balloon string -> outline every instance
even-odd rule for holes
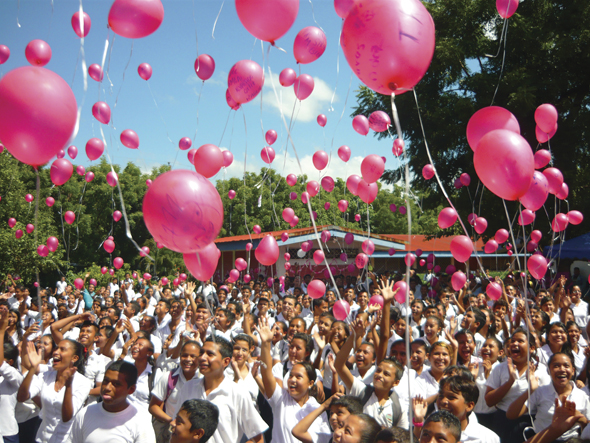
[[[351,73],[349,84],[342,111],[339,119],[338,120],[334,129],[334,133],[331,141],[330,154],[328,165],[329,166],[331,162],[332,154],[334,143],[335,137],[337,130],[338,127],[344,115],[346,109],[347,103],[351,89],[352,82],[353,78],[353,74]],[[335,88],[334,93],[335,95],[336,90]],[[331,110],[333,110],[332,106],[331,105]]]
[[[248,226],[247,217],[247,202],[246,189],[247,191],[246,182],[246,178],[247,174],[246,170],[247,164],[247,127],[245,114],[241,106],[243,117],[245,132],[244,143],[245,141],[244,162],[244,172],[243,176],[244,188],[244,220],[245,226],[251,243],[252,241],[252,237]],[[248,251],[248,270],[249,272],[250,260],[250,251]]]
[[[202,92],[204,85],[204,81],[202,81],[200,90],[198,96],[197,109],[197,113],[196,120],[197,125],[193,139],[193,143],[195,142],[199,127],[199,115],[200,103]]]
[[[60,204],[60,208],[58,212],[60,216],[61,225],[62,229],[62,238],[64,243],[64,247],[68,250],[68,244],[65,237],[65,230],[63,216],[64,218],[63,209],[63,204],[61,198],[61,190],[58,186],[58,199]]]
[[[51,28],[54,12],[54,0],[51,0],[51,13],[48,30],[48,37],[50,36]]]
[[[503,24],[502,30],[500,36],[499,44],[497,52],[495,55],[485,54],[486,57],[491,58],[496,58],[499,54],[502,46],[503,40],[504,35],[506,26],[508,21],[508,19],[504,19]]]
[[[118,99],[124,83],[125,79],[126,72],[132,58],[133,51],[134,45],[134,40],[132,40],[130,55],[127,63],[124,69],[122,78],[122,82],[119,88],[119,90],[117,94],[114,106],[115,109],[117,107]]]
[[[226,131],[229,120],[231,113],[232,109],[230,108],[226,121],[218,146],[221,146],[222,141],[224,137],[224,135]]]
[[[20,4],[20,0],[18,0],[17,3],[17,14],[16,19],[17,25],[20,29],[21,25],[19,22]],[[40,303],[39,306],[41,306]]]
[[[215,40],[214,34],[217,23],[223,8],[225,0],[223,0],[221,6],[221,7],[215,20],[212,31],[212,38]]]
[[[88,85],[88,78],[87,67],[85,58],[84,39],[85,30],[84,29],[84,20],[83,11],[82,0],[80,0],[79,13],[79,25],[82,32],[80,51],[82,55],[82,68],[84,83],[84,90],[86,93]],[[52,1],[52,16],[53,14],[53,0]],[[77,70],[77,65],[76,68]]]
[[[330,112],[334,111],[333,105],[335,97],[338,84],[339,74],[339,60],[341,44],[341,37],[343,28],[344,20],[343,18],[339,34],[338,42],[337,59],[337,68],[336,85],[334,89],[330,103],[330,106],[328,110]],[[351,82],[352,80],[352,72],[351,74]],[[349,89],[350,91],[350,87],[349,85]],[[344,114],[344,109],[343,112]]]
[[[77,236],[77,240],[75,248],[73,249],[74,251],[78,249],[79,243],[79,224],[80,218],[79,216],[81,211],[81,207],[87,184],[87,182],[85,182],[83,188],[81,196],[79,202],[78,210],[76,212],[76,222]]]
[[[81,48],[78,53],[75,65],[75,68],[72,80],[70,86],[72,88],[74,84],[77,72],[78,64],[79,64]]]
[[[493,105],[496,95],[499,89],[500,84],[504,69],[505,64],[506,52],[507,38],[508,26],[506,26],[504,32],[504,40],[503,38],[504,43],[502,61],[501,69],[500,72],[497,85],[491,102],[491,106]]]
[[[113,37],[109,53],[107,68],[106,74],[110,84],[110,95],[112,95],[114,86],[111,79],[109,74],[110,70],[110,65],[112,53],[113,51],[114,43],[116,36],[114,33]]]
[[[413,91],[420,124],[423,136],[426,152],[430,162],[433,167],[435,176],[440,189],[450,206],[457,212],[444,187],[436,170],[426,138],[424,126],[419,107],[417,94],[414,87]],[[485,270],[478,254],[477,248],[472,243],[475,257],[479,266],[483,276],[487,276]],[[458,219],[463,230],[466,236],[471,239],[461,217],[458,214]],[[406,172],[406,179],[409,180],[409,174]],[[395,106],[392,99],[392,106],[395,107]],[[397,114],[397,110],[394,110],[395,114]]]
[[[105,77],[104,76],[104,68],[109,45],[109,43],[110,29],[107,33],[107,39],[106,37],[101,64],[101,76]],[[102,81],[102,77],[99,83],[98,81],[98,100],[96,101],[100,101],[100,97]],[[108,79],[108,74],[107,77]],[[110,77],[109,80],[110,82]],[[112,82],[111,85],[112,87]]]
[[[322,32],[326,33],[325,32],[321,26],[320,26],[315,17],[314,8],[312,1],[313,0],[309,0],[310,6],[311,4],[312,13],[312,17],[315,23]]]
[[[34,234],[34,244],[37,245],[38,239],[38,216],[39,210],[40,188],[40,179],[39,172],[37,167],[35,167],[36,181],[36,193],[35,202],[36,202],[35,206],[34,221],[35,225]],[[37,293],[37,298],[38,306],[40,307],[42,306],[40,293],[39,274],[39,270],[37,266],[36,268]]]
[[[152,91],[149,82],[150,81],[146,82],[152,98],[156,107],[159,116],[165,127],[166,134],[167,138],[172,145],[175,146],[174,143],[170,137],[168,127],[161,113],[160,109]]]

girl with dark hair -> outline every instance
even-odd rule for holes
[[[137,369],[138,375],[135,392],[128,397],[129,402],[135,406],[139,410],[148,411],[150,400],[151,391],[161,375],[161,370],[155,367],[153,358],[154,350],[154,346],[151,341],[145,338],[138,337],[130,348],[129,355],[125,359],[134,363]]]
[[[37,434],[36,441],[42,443],[60,443],[66,440],[75,416],[83,406],[92,387],[92,382],[84,376],[85,358],[83,346],[77,342],[65,339],[60,342],[53,354],[53,369],[35,376],[42,361],[41,352],[36,350],[33,342],[28,342],[26,350],[30,367],[19,389],[17,396],[18,401],[22,402],[39,395],[41,402],[41,415],[42,421]]]
[[[584,368],[585,358],[584,350],[586,349],[580,344],[581,334],[582,334],[580,326],[574,321],[571,321],[566,324],[568,339],[574,359],[574,363],[576,368],[576,373],[579,375]]]
[[[23,335],[20,312],[16,309],[10,309],[8,313],[8,326],[6,330],[6,333],[10,338],[16,347],[22,339]]]
[[[0,437],[5,442],[10,443],[19,441],[19,429],[15,414],[15,407],[17,403],[17,392],[24,378],[15,366],[18,358],[18,350],[11,340],[5,341],[5,337],[9,336],[8,331],[10,320],[10,314],[5,311],[1,313],[0,322]]]
[[[537,355],[540,363],[547,365],[550,357],[555,353],[562,352],[571,353],[571,346],[569,342],[566,326],[560,322],[554,322],[556,323],[551,323],[547,331],[547,343],[539,349],[537,351]]]

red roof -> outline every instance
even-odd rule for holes
[[[408,251],[413,250],[420,249],[424,251],[450,251],[450,244],[454,236],[451,236],[427,239],[427,235],[411,235],[411,247],[407,234],[382,234],[382,236],[392,241],[405,244]],[[478,239],[475,246],[478,251],[483,249],[484,245],[483,240]]]

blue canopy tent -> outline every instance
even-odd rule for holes
[[[546,257],[554,258],[558,257],[562,259],[585,259],[590,260],[590,232],[583,235],[572,239],[571,239],[560,244],[555,244],[552,246],[545,247],[543,251]]]

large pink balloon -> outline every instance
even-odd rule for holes
[[[358,186],[360,182],[362,179],[360,176],[356,175],[352,174],[354,175],[349,176],[346,183],[347,189],[354,195],[358,195]]]
[[[223,206],[220,196],[211,182],[198,173],[186,170],[171,170],[157,177],[147,191],[143,201],[143,215],[146,226],[156,241],[162,244],[173,251],[186,253],[198,251],[211,243],[218,235],[223,222]]]
[[[111,116],[111,112],[110,108],[107,103],[103,102],[104,101],[99,101],[94,104],[92,108],[92,113],[95,118],[100,122],[107,125],[110,121]]]
[[[259,64],[251,60],[241,60],[235,64],[231,69],[228,76],[228,89],[231,96],[237,104],[244,104],[254,99],[260,92],[264,83],[264,74],[262,69]]]
[[[194,165],[197,172],[207,178],[211,178],[219,172],[224,163],[224,159],[222,151],[216,146],[212,144],[206,144],[199,147],[194,157]]]
[[[5,45],[0,45],[0,64],[2,64],[6,62],[10,56],[10,49]]]
[[[94,80],[98,82],[101,82],[103,78],[103,73],[102,69],[100,65],[95,63],[96,64],[91,64],[88,68],[88,73],[90,77]]]
[[[362,251],[368,255],[372,255],[374,253],[375,249],[374,243],[369,239],[365,239],[362,244]]]
[[[44,165],[63,148],[71,137],[76,123],[77,113],[76,99],[70,87],[60,76],[44,68],[26,66],[15,69],[7,73],[0,81],[0,139],[9,152],[21,162],[34,166]]]
[[[267,146],[262,149],[260,154],[261,158],[266,164],[270,164],[274,161],[275,157],[275,152],[273,148],[269,146]]]
[[[58,249],[59,245],[59,242],[57,238],[53,236],[51,236],[47,238],[46,242],[48,249],[50,252],[54,252]]]
[[[194,165],[194,157],[197,151],[197,149],[193,148],[194,149],[190,149],[187,154],[187,157],[190,163]]]
[[[284,87],[288,87],[293,85],[297,77],[296,73],[293,69],[289,68],[284,68],[281,72],[279,76],[279,83]]]
[[[76,11],[73,15],[71,19],[71,24],[74,31],[78,37],[86,37],[90,31],[91,25],[91,20],[88,14],[85,12],[82,13],[82,21],[81,19],[79,11]]]
[[[183,254],[183,257],[185,265],[192,275],[198,280],[205,281],[211,278],[215,273],[221,253],[215,243],[211,242],[210,244],[195,253],[187,253]]]
[[[279,256],[279,248],[277,243],[274,237],[270,235],[266,235],[260,242],[255,251],[255,255],[258,262],[266,266],[270,266],[274,264],[278,260]]]
[[[120,136],[121,143],[126,147],[130,149],[138,149],[139,145],[139,138],[136,132],[130,129],[125,129],[127,130],[123,130]]]
[[[378,110],[373,112],[369,117],[368,122],[369,120],[369,127],[376,132],[382,132],[386,131],[391,124],[391,120],[388,114],[383,111]]]
[[[57,159],[51,164],[50,175],[51,180],[56,186],[60,186],[64,184],[71,178],[73,171],[73,165],[68,160],[64,159]]]
[[[367,118],[362,115],[358,115],[353,118],[353,120],[352,125],[354,130],[361,135],[367,135],[369,131],[369,122]]]
[[[539,254],[531,255],[527,261],[527,268],[533,277],[538,280],[542,279],[545,275],[547,271],[547,266],[548,266],[546,258]]]
[[[500,244],[504,243],[509,237],[509,232],[505,229],[499,229],[496,233],[494,239]]]
[[[569,221],[567,215],[562,213],[558,213],[554,218],[551,225],[553,231],[556,232],[560,232],[566,229],[569,223]]]
[[[534,171],[533,179],[529,188],[525,195],[520,198],[520,201],[524,207],[532,211],[536,211],[542,207],[547,199],[549,191],[547,178],[540,171]]]
[[[503,293],[502,288],[499,283],[494,282],[490,282],[486,288],[486,293],[493,301],[499,300]]]
[[[282,216],[285,222],[290,223],[293,218],[295,215],[294,210],[291,208],[285,208],[282,213]]]
[[[329,160],[329,156],[326,152],[322,150],[318,150],[313,154],[312,161],[315,168],[321,171],[321,170],[325,169],[327,165]]]
[[[112,171],[109,171],[106,175],[106,180],[110,187],[116,187],[118,182],[118,174]]]
[[[312,180],[307,183],[306,188],[307,191],[311,197],[313,197],[317,195],[319,191],[320,186],[318,182],[314,180]]]
[[[482,234],[487,230],[488,224],[487,220],[483,217],[477,217],[475,220],[474,225],[473,225],[476,232],[481,235]]]
[[[546,133],[550,133],[554,128],[557,122],[558,117],[558,113],[556,109],[553,105],[547,103],[539,106],[536,110],[534,115],[535,121],[537,125],[542,131]]]
[[[458,235],[453,238],[450,245],[450,249],[453,256],[458,262],[464,263],[468,260],[471,255],[473,251],[473,244],[470,238],[464,235]]]
[[[342,48],[351,69],[366,86],[378,93],[389,95],[393,92],[398,95],[412,89],[421,79],[430,65],[435,46],[434,23],[429,13],[419,0],[368,0],[360,2],[354,2],[343,24],[341,42]]]
[[[367,255],[364,253],[360,253],[356,256],[355,261],[356,267],[359,269],[363,269],[368,263],[369,259]]]
[[[80,165],[79,164],[76,168],[76,172],[81,176],[84,176],[86,172],[84,166]]]
[[[294,41],[293,54],[298,63],[307,64],[317,60],[324,52],[326,48],[327,42],[326,36],[322,30],[316,27],[309,26],[300,30]]]
[[[234,100],[231,95],[229,91],[229,89],[227,89],[226,92],[226,101],[229,107],[233,110],[237,110],[239,109],[241,105]]]
[[[243,271],[246,270],[247,266],[247,263],[245,259],[240,257],[235,260],[235,266],[239,271]]]
[[[548,133],[545,132],[540,129],[537,125],[535,129],[535,134],[537,139],[539,143],[545,143],[552,138],[555,134],[558,128],[558,124],[556,123],[553,129]]]
[[[91,138],[87,143],[85,148],[87,156],[91,160],[95,160],[99,158],[103,154],[104,150],[104,144],[101,139],[95,138]]]
[[[274,143],[277,139],[277,133],[275,130],[271,129],[266,132],[265,137],[266,142],[270,145],[274,144]]]
[[[316,265],[320,265],[324,260],[325,259],[325,255],[323,251],[319,249],[315,251],[314,250],[313,259]]]
[[[349,147],[345,145],[342,145],[338,150],[338,155],[341,160],[345,162],[349,162],[347,161],[349,160],[351,155],[351,151]]]
[[[530,237],[533,242],[537,243],[541,240],[542,236],[542,232],[538,230],[535,230],[531,232]]]
[[[491,239],[487,241],[484,248],[485,253],[489,254],[494,253],[496,252],[499,246],[496,240],[492,239]]]
[[[215,63],[214,58],[207,54],[202,54],[195,60],[194,67],[195,72],[200,79],[204,81],[208,80],[213,75],[215,68]]]
[[[378,191],[378,185],[375,183],[368,183],[362,178],[358,185],[358,195],[361,200],[367,204],[371,204],[376,198]]]
[[[310,96],[313,91],[314,87],[314,80],[310,75],[306,74],[302,74],[298,76],[293,85],[294,90],[296,97],[300,100],[304,100]]]
[[[569,194],[569,188],[567,184],[566,183],[562,183],[560,190],[554,195],[559,199],[563,200],[567,199],[567,198]]]
[[[480,141],[487,133],[497,129],[505,129],[520,134],[520,127],[517,119],[512,113],[504,108],[497,106],[490,106],[478,110],[470,119],[467,126],[467,139],[471,149],[475,152]]]
[[[241,23],[252,35],[258,39],[268,42],[273,43],[287,32],[293,24],[297,16],[299,8],[299,0],[236,0],[235,3],[237,13]]]
[[[450,207],[446,207],[441,210],[438,216],[438,225],[441,229],[445,229],[450,227],[456,223],[458,216],[456,210]]]
[[[163,21],[164,15],[164,9],[160,0],[115,0],[110,9],[108,17],[108,23],[111,29],[118,35],[128,38],[142,38],[151,34],[157,30]]]
[[[29,63],[34,66],[41,67],[46,65],[50,60],[52,55],[52,51],[50,46],[44,41],[39,39],[30,41],[25,50],[25,55]]]
[[[338,203],[338,208],[343,214],[348,208],[348,201],[344,200],[340,200]]]
[[[385,165],[383,159],[379,156],[375,154],[368,154],[363,160],[361,164],[361,173],[364,180],[368,183],[375,183],[382,175],[385,169]]]
[[[153,71],[151,66],[147,63],[141,63],[138,67],[138,73],[141,78],[146,81],[147,81],[151,78],[152,74]]]
[[[324,176],[321,180],[321,185],[324,190],[329,193],[333,191],[335,186],[335,183],[331,176]]]
[[[123,266],[124,262],[122,258],[120,257],[116,257],[113,261],[113,265],[116,269],[120,269]]]
[[[460,291],[458,290],[462,289],[466,282],[466,275],[460,270],[453,273],[451,280],[452,286],[455,291]]]
[[[497,129],[486,134],[480,141],[474,155],[474,164],[476,172],[483,183],[493,193],[506,200],[516,200],[525,195],[529,188],[533,177],[534,167],[533,153],[527,141],[520,135],[505,129]]]
[[[534,155],[534,159],[535,169],[541,169],[548,165],[551,160],[551,152],[545,149],[539,149]]]
[[[511,17],[515,13],[517,9],[519,4],[519,0],[496,0],[496,7],[498,12],[501,17],[506,19]]]
[[[73,146],[68,147],[67,152],[71,159],[75,159],[77,157],[78,151],[77,147],[72,145]]]
[[[286,181],[289,186],[294,186],[297,182],[297,176],[294,174],[290,174],[286,177]]]
[[[85,181],[89,183],[90,182],[94,179],[95,175],[92,171],[87,171],[85,177]]]
[[[542,174],[546,177],[548,184],[548,189],[551,194],[557,194],[561,189],[561,187],[564,181],[563,175],[559,169],[551,167],[544,170]]]
[[[518,224],[522,226],[526,226],[534,222],[536,215],[534,212],[529,209],[526,209],[522,211],[522,212],[518,217]]]
[[[117,210],[113,212],[113,218],[115,222],[117,222],[121,219],[122,215],[121,211]]]
[[[324,127],[327,123],[327,117],[323,114],[319,114],[316,119],[319,126]]]
[[[64,215],[64,218],[67,224],[72,225],[75,220],[75,213],[72,211],[66,211]]]
[[[345,300],[337,300],[333,306],[333,312],[334,316],[337,320],[342,321],[346,320],[350,313],[350,307],[349,303]]]
[[[312,299],[318,299],[324,296],[324,295],[326,291],[326,287],[324,283],[320,280],[314,279],[309,283],[307,287],[307,291],[309,295]]]

